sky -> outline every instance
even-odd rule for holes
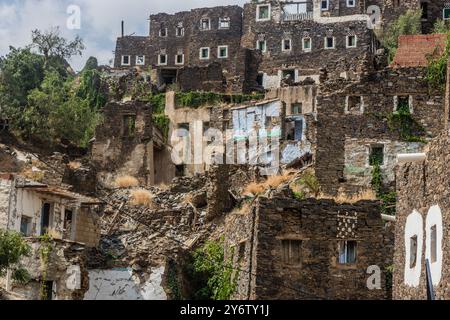
[[[162,12],[173,13],[200,7],[209,7],[223,5],[243,5],[248,0],[0,0],[0,56],[6,55],[9,51],[9,47],[23,47],[31,43],[31,31],[35,29],[46,30],[59,26],[62,35],[68,39],[72,39],[77,35],[81,36],[84,41],[86,48],[82,57],[73,57],[70,62],[75,70],[82,69],[87,58],[94,55],[99,60],[99,64],[109,64],[113,57],[113,52],[115,48],[115,42],[121,31],[121,21],[125,20],[125,34],[148,35],[148,19],[150,14]]]

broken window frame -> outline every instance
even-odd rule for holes
[[[400,95],[394,97],[394,112],[401,113],[399,112],[412,114],[413,113],[412,102],[413,99],[412,96],[408,95]],[[402,102],[403,99],[407,99],[407,101],[404,106]],[[406,103],[408,111],[407,109],[402,107],[406,107]]]
[[[199,52],[199,56],[200,60],[209,60],[210,58],[210,48],[208,47],[203,47],[201,48],[200,48]],[[207,53],[207,57],[204,57],[203,54],[204,50],[206,50],[208,54]]]
[[[259,22],[266,21],[270,21],[271,17],[271,4],[259,4],[258,6],[257,4],[256,17],[256,21]],[[261,17],[261,8],[267,8],[267,16],[263,17]]]
[[[312,41],[311,37],[306,37],[302,38],[302,50],[306,52],[310,52],[312,49]],[[309,40],[309,48],[306,48],[305,43],[306,43],[305,40]]]
[[[28,237],[31,236],[31,229],[33,218],[25,215],[22,215],[21,217],[20,228],[20,232],[24,237]],[[24,224],[25,221],[26,223],[26,230],[23,230]]]
[[[220,45],[222,46],[218,46],[218,50],[217,54],[218,58],[223,59],[225,59],[229,57],[229,49],[228,45]],[[221,50],[224,49],[226,50],[226,55],[224,56],[221,55]]]
[[[159,33],[159,37],[165,38],[168,37],[168,29],[166,28],[160,28]]]
[[[229,30],[231,27],[231,19],[228,17],[221,17],[220,19],[219,17],[218,29],[221,30]]]
[[[136,132],[136,115],[130,114],[124,114],[122,118],[122,137],[125,138],[132,138],[135,136]],[[132,121],[128,120],[132,119]]]
[[[335,49],[336,41],[335,37],[331,36],[332,37],[329,37],[328,36],[324,38],[324,49],[329,50]],[[328,41],[330,39],[332,39],[332,44],[334,44],[330,47],[327,45],[329,44]]]
[[[295,115],[299,115],[303,113],[302,111],[303,109],[303,104],[301,103],[292,103],[291,108],[291,114]],[[298,111],[296,112],[295,113],[295,108],[298,107]]]
[[[418,239],[417,235],[413,235],[409,240],[410,255],[409,256],[409,265],[410,269],[414,269],[417,265],[418,259]]]
[[[52,228],[53,224],[54,206],[54,204],[50,202],[46,201],[42,201],[41,208],[40,227],[41,227],[40,234],[42,236],[48,233],[48,231]],[[48,223],[45,227],[47,228],[44,228],[45,223],[44,218],[44,212],[47,205],[48,207]]]
[[[437,262],[437,253],[438,249],[437,240],[437,226],[436,224],[430,227],[430,263],[434,263]]]
[[[357,36],[355,35],[349,35],[347,36],[346,37],[346,48],[356,48],[357,46]],[[350,39],[354,38],[352,39],[354,39],[354,44],[352,45],[349,44]]]
[[[358,244],[357,246],[357,241],[353,240],[342,240],[344,241],[339,241],[339,254],[338,261],[340,265],[353,265],[357,263],[357,259],[358,257],[357,252]]]
[[[321,11],[328,11],[329,9],[329,0],[321,0]],[[324,4],[326,4],[325,8],[324,5]]]
[[[292,39],[288,38],[290,39],[282,39],[282,51],[285,52],[291,52],[292,50]],[[289,43],[289,47],[287,50],[286,47],[286,43]]]
[[[200,21],[200,31],[207,31],[211,30],[211,19],[209,18],[201,18]],[[206,22],[207,20],[207,27],[204,26],[204,22]]]
[[[185,33],[185,28],[183,27],[177,26],[176,29],[176,37],[184,37]]]
[[[380,165],[378,166],[383,166],[385,162],[385,145],[383,144],[374,144],[369,147],[369,166],[374,167],[372,166]],[[381,149],[381,153],[377,153],[373,151]]]
[[[352,8],[356,7],[356,0],[347,0],[346,3],[346,4],[348,8]]]
[[[146,59],[145,55],[138,55],[136,56],[136,60],[135,64],[138,66],[144,66],[145,64],[145,57]],[[141,60],[142,62],[139,61]],[[141,58],[143,59],[140,59]]]
[[[168,63],[168,59],[167,54],[159,54],[158,57],[158,65],[161,66],[166,66]],[[163,63],[162,61],[161,57],[162,58],[163,56],[165,61]]]
[[[121,65],[124,66],[130,66],[131,64],[131,56],[129,55],[122,55],[121,58]],[[128,58],[128,63],[125,63],[125,58]]]
[[[178,54],[176,55],[175,56],[175,65],[184,65],[184,54]],[[178,57],[182,56],[180,57],[182,57],[182,62],[178,62]]]

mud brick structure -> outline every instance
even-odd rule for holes
[[[383,70],[369,73],[358,82],[350,82],[346,80],[326,81],[320,88],[320,94],[317,98],[317,110],[318,114],[316,168],[317,175],[325,192],[334,193],[341,189],[353,192],[358,191],[362,188],[370,188],[372,166],[370,162],[371,155],[379,151],[383,158],[381,167],[385,185],[393,184],[395,180],[394,174],[395,158],[397,153],[421,151],[424,145],[419,140],[401,136],[401,130],[392,124],[390,118],[400,105],[408,107],[412,118],[417,122],[416,129],[412,126],[411,134],[417,138],[428,140],[438,135],[444,127],[444,100],[441,91],[432,89],[423,78],[424,70],[419,68],[402,68],[394,69],[388,68]]]
[[[302,201],[280,197],[271,198],[259,197],[247,212],[228,215],[225,234],[228,249],[227,254],[228,259],[232,259],[234,267],[241,270],[237,275],[238,279],[235,297],[239,299],[387,299],[390,295],[390,286],[385,281],[389,274],[385,269],[392,264],[393,244],[393,226],[381,219],[378,202],[370,201],[363,201],[353,204],[338,204],[331,200],[322,200],[310,199]],[[368,270],[370,266],[377,266],[381,269],[379,289],[370,290],[367,285],[370,274]]]
[[[157,129],[153,127],[151,106],[143,102],[133,101],[123,103],[111,102],[106,105],[103,111],[104,120],[102,125],[97,128],[95,141],[92,146],[91,150],[93,166],[97,169],[97,176],[100,183],[111,185],[117,176],[124,175],[130,175],[140,179],[143,186],[172,180],[174,168],[166,162],[171,156],[158,140]]]

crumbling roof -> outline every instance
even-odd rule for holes
[[[445,49],[447,36],[446,34],[433,34],[431,35],[405,35],[399,37],[399,46],[392,64],[391,62],[391,67],[395,68],[418,67],[426,67],[428,64],[429,57],[438,57],[443,51]]]
[[[98,199],[85,196],[75,193],[69,191],[61,188],[50,186],[35,186],[27,185],[22,188],[33,191],[38,193],[51,195],[77,202],[83,205],[99,205],[103,203],[102,201]]]

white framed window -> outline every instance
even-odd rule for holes
[[[335,38],[333,37],[325,37],[324,40],[324,48],[327,49],[335,49]]]
[[[218,58],[228,58],[228,46],[224,45],[222,46],[218,46]]]
[[[161,28],[159,32],[159,36],[162,37],[167,37],[168,33],[167,28]]]
[[[141,66],[145,65],[145,56],[143,55],[139,55],[137,56],[136,57],[136,65]]]
[[[178,65],[184,65],[184,54],[177,54],[175,57],[175,64]]]
[[[312,50],[312,41],[310,37],[306,37],[302,39],[302,47],[303,51],[307,51],[308,52]]]
[[[167,65],[168,61],[167,62],[168,58],[167,60],[167,54],[159,54],[158,57],[158,65]]]
[[[450,8],[444,8],[443,11],[443,20],[450,20]]]
[[[199,56],[201,60],[205,60],[210,59],[210,48],[208,47],[202,47],[204,48],[200,48],[200,51]]]
[[[347,7],[355,7],[356,5],[356,0],[349,0],[345,1],[347,2]]]
[[[185,31],[184,27],[180,26],[176,27],[176,37],[183,37],[185,32]]]
[[[131,64],[131,56],[129,55],[122,55],[121,61],[121,65],[126,66],[130,66]]]
[[[350,36],[346,36],[346,47],[349,48],[356,48],[357,46],[357,36],[355,35],[348,35]]]
[[[329,9],[329,0],[321,0],[321,11],[328,11]]]
[[[261,4],[257,6],[256,15],[256,21],[267,21],[271,19],[271,5],[269,4]]]
[[[230,23],[230,18],[228,17],[222,17],[224,18],[219,18],[219,29],[223,30],[226,29],[230,29],[231,21]]]
[[[265,53],[267,52],[267,41],[265,40],[261,40],[257,41],[257,43],[256,48],[262,52]]]
[[[292,49],[292,40],[290,39],[283,39],[282,42],[282,51],[285,52],[290,52]]]
[[[206,31],[207,30],[211,30],[211,26],[210,19],[208,18],[202,18],[200,22],[200,30]]]

